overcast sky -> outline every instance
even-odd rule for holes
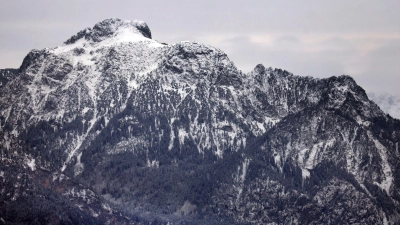
[[[40,49],[58,46],[77,32],[107,18],[115,17],[125,20],[139,19],[144,21],[149,25],[154,39],[163,42],[172,43],[184,40],[198,41],[218,48],[224,51],[241,71],[250,72],[260,62],[267,67],[281,68],[298,75],[318,77],[322,78],[342,74],[351,75],[366,91],[385,92],[400,95],[400,0],[324,0],[228,1],[204,0],[200,1],[178,0],[161,1],[149,0],[136,1],[130,0],[98,1],[84,0],[77,1],[45,0],[14,1],[0,0],[0,68],[18,68],[26,54],[32,49]]]

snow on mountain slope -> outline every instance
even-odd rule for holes
[[[400,187],[398,163],[400,159],[398,144],[400,140],[400,123],[390,118],[372,102],[351,77],[345,75],[323,79],[296,76],[284,70],[267,68],[260,64],[252,72],[245,74],[238,70],[223,51],[200,43],[187,41],[166,45],[151,39],[151,31],[144,22],[107,19],[81,31],[66,41],[62,46],[30,51],[18,70],[1,70],[0,105],[0,144],[3,176],[13,177],[7,166],[13,165],[19,173],[40,174],[43,170],[42,178],[45,188],[49,187],[47,180],[64,196],[69,196],[74,202],[81,198],[80,192],[93,193],[91,198],[113,206],[129,217],[149,222],[156,218],[164,222],[204,219],[227,223],[327,223],[331,221],[369,223],[398,222],[400,217],[398,191]],[[336,212],[324,218],[324,206]],[[354,199],[364,203],[353,210],[347,209],[356,203]],[[11,197],[3,204],[11,204],[15,199]],[[93,215],[103,215],[99,208]],[[78,209],[86,203],[77,202]],[[68,184],[61,182],[71,180]]]
[[[73,134],[66,139],[58,138],[47,144],[64,154],[61,168],[63,172],[72,159],[78,156],[86,141],[92,140],[97,134],[94,130],[95,124],[104,119],[104,127],[114,115],[124,110],[129,99],[133,100],[132,105],[141,105],[147,112],[158,113],[162,110],[172,118],[179,117],[184,111],[193,110],[190,116],[197,119],[190,128],[174,128],[172,122],[169,123],[172,130],[176,129],[189,134],[191,139],[197,144],[200,153],[206,149],[211,149],[221,158],[223,153],[222,148],[238,149],[248,137],[240,127],[226,120],[225,116],[218,118],[218,114],[229,114],[249,128],[253,134],[258,135],[265,131],[268,121],[280,119],[276,115],[272,117],[258,116],[259,112],[254,115],[241,115],[242,104],[247,99],[240,85],[244,75],[240,73],[224,53],[217,49],[193,42],[183,42],[171,45],[162,45],[142,35],[136,26],[145,26],[142,22],[122,21],[114,18],[95,25],[93,29],[85,29],[69,40],[63,46],[50,49],[34,50],[26,57],[21,68],[24,74],[11,81],[4,91],[12,94],[4,98],[1,111],[4,116],[13,111],[13,117],[5,117],[5,121],[15,125],[13,129],[19,132],[41,121],[51,122],[51,126],[62,130],[65,123],[83,124],[82,131]],[[160,109],[160,99],[154,99],[157,104],[154,110],[149,103],[146,88],[152,88],[159,85],[158,92],[163,101],[170,104]],[[204,121],[205,116],[215,118],[206,125],[198,123],[199,119]],[[201,110],[210,111],[210,115],[198,115]],[[171,137],[177,138],[179,135],[170,134],[170,142],[171,147],[174,141]],[[28,104],[12,104],[17,99]],[[180,135],[180,143],[184,143],[185,136]],[[252,118],[255,116],[260,117],[256,123]],[[194,137],[200,133],[204,133],[203,137]],[[18,118],[30,118],[21,122]],[[230,127],[228,133],[223,127]],[[17,87],[17,91],[9,90]],[[135,97],[143,94],[142,98]]]

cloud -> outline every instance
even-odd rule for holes
[[[400,0],[385,0],[380,2],[359,0],[327,0],[323,1],[307,0],[301,1],[293,0],[249,1],[245,3],[237,1],[188,1],[178,0],[164,1],[150,0],[141,2],[124,0],[109,1],[101,0],[63,1],[41,0],[39,1],[24,1],[21,8],[21,2],[6,0],[0,9],[0,54],[3,58],[0,62],[0,68],[11,67],[18,67],[24,56],[33,48],[39,49],[60,45],[67,39],[78,31],[107,18],[116,17],[123,19],[142,19],[149,25],[154,39],[164,42],[173,43],[184,40],[198,41],[218,48],[225,51],[238,68],[246,72],[251,70],[259,63],[269,66],[282,68],[300,75],[311,75],[317,77],[327,77],[333,75],[348,74],[354,77],[369,89],[386,89],[386,86],[381,85],[376,81],[390,80],[390,87],[394,83],[400,83],[398,40],[400,36],[400,21],[399,16]],[[9,60],[15,58],[14,64]],[[14,56],[20,53],[20,57]]]
[[[345,34],[341,36],[329,34],[312,35],[308,34],[293,36],[285,34],[258,34],[240,35],[224,38],[223,36],[211,37],[203,37],[202,40],[209,42],[213,42],[213,45],[225,51],[238,68],[245,72],[249,72],[259,63],[269,66],[285,69],[299,75],[309,75],[322,78],[334,75],[338,76],[344,74],[351,75],[362,85],[369,91],[377,91],[382,90],[382,85],[389,87],[392,93],[400,93],[396,86],[400,81],[400,38],[396,38],[396,34],[377,34],[371,33],[361,34],[358,33],[354,34]]]
[[[381,44],[381,46],[368,52],[363,60],[360,64],[364,66],[360,73],[355,75],[356,80],[364,87],[369,91],[384,92],[388,92],[395,93],[400,96],[399,83],[400,85],[400,37],[399,39],[384,41]]]
[[[25,30],[29,31],[34,30],[40,30],[61,29],[68,29],[75,28],[69,23],[64,23],[66,22],[61,23],[56,21],[7,21],[9,22],[4,22],[0,24],[0,30],[4,31],[9,30]]]
[[[301,42],[298,37],[294,36],[289,36],[289,35],[287,36],[282,36],[278,38],[274,39],[275,43],[277,43],[281,45],[290,44],[288,45],[293,45],[300,44]]]

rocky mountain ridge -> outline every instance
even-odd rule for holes
[[[77,224],[115,223],[124,224],[185,224],[231,224],[264,223],[279,224],[358,223],[399,224],[400,178],[398,142],[400,138],[400,122],[386,115],[348,75],[323,79],[296,76],[284,70],[267,68],[260,64],[249,74],[242,74],[221,50],[199,43],[189,41],[166,45],[152,40],[150,30],[144,22],[109,19],[77,33],[59,47],[32,51],[26,56],[19,70],[1,70],[0,107],[2,201],[1,208],[3,220],[10,223],[22,223],[35,220],[44,223],[59,222]],[[38,202],[43,206],[30,215],[16,216],[26,202]],[[35,193],[42,193],[43,199],[34,198]],[[47,207],[55,200],[56,210]]]

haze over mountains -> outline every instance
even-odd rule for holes
[[[61,46],[30,51],[19,69],[5,69],[0,71],[0,141],[1,155],[0,174],[1,190],[0,203],[1,221],[11,223],[118,224],[327,224],[395,224],[400,222],[400,171],[399,162],[400,121],[389,116],[370,100],[364,90],[349,76],[336,76],[324,79],[296,76],[285,70],[272,68],[259,64],[249,74],[239,71],[223,51],[204,44],[189,41],[167,44],[153,40],[149,27],[143,21],[124,21],[113,18],[98,23],[77,33]]]
[[[391,116],[395,118],[400,119],[400,96],[394,95],[388,94],[390,93],[380,92],[377,93],[371,92],[369,94],[368,92],[368,97],[373,101],[378,104],[381,109],[386,113],[390,114]]]

